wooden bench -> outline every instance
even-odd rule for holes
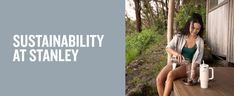
[[[232,67],[213,67],[214,69],[214,79],[211,81],[209,81],[209,84],[207,89],[204,89],[200,88],[200,84],[199,84],[192,86],[188,86],[184,85],[182,79],[179,79],[173,82],[173,84],[174,96],[234,96],[234,68]]]

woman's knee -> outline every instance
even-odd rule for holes
[[[165,81],[162,76],[159,75],[157,76],[155,81],[157,85],[163,85]]]
[[[167,77],[168,72],[170,69],[169,70],[169,65],[167,64],[159,73],[155,80],[156,84],[159,85],[164,85],[165,82]]]
[[[170,71],[167,76],[167,81],[173,81],[175,78],[175,73],[172,71]]]

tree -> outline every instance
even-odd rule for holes
[[[162,16],[163,14],[163,18],[161,18],[159,19],[163,20],[162,24],[163,22],[163,26],[167,26],[167,22],[166,19],[167,21],[168,11],[168,0],[154,0],[154,1],[156,4],[156,9],[158,10],[157,13],[158,18],[160,17],[160,13]],[[161,13],[162,11],[162,14]]]
[[[137,32],[141,32],[142,31],[142,27],[141,29],[142,26],[141,21],[141,12],[140,14],[141,11],[140,0],[134,0],[135,8],[136,22],[136,30]]]
[[[142,23],[145,25],[144,22],[144,21],[147,22],[148,25],[147,25],[143,27],[146,28],[151,28],[149,27],[153,28],[151,27],[157,24],[155,24],[156,22],[156,17],[155,13],[156,13],[154,9],[152,8],[155,6],[151,5],[151,2],[150,4],[151,0],[142,0],[141,4],[142,3],[141,5],[143,5],[142,8],[141,12],[142,10],[142,14],[141,14],[143,17]]]

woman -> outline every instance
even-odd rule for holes
[[[192,17],[188,20],[186,24],[182,30],[180,34],[176,34],[170,42],[166,47],[166,51],[176,57],[179,62],[183,61],[182,60],[182,58],[189,58],[192,62],[191,73],[191,77],[194,78],[195,78],[196,73],[195,72],[196,67],[200,64],[202,59],[204,46],[204,42],[202,38],[201,37],[203,30],[203,24],[201,15],[197,14],[198,13],[193,13]],[[159,96],[169,96],[171,92],[173,84],[173,81],[178,78],[185,77],[186,75],[186,67],[184,66],[180,66],[178,67],[174,70],[172,70],[172,63],[170,62],[161,70],[156,79],[156,83],[157,89]]]

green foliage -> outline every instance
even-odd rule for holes
[[[192,14],[193,13],[198,13],[202,15],[202,17],[204,25],[205,27],[206,22],[205,24],[206,16],[206,10],[205,6],[201,5],[201,7],[199,4],[199,7],[194,7],[196,6],[192,3],[188,3],[190,4],[186,4],[180,7],[179,11],[176,13],[176,21],[178,25],[179,29],[183,28],[183,27]]]
[[[159,12],[157,16],[157,18],[155,18],[154,23],[155,24],[151,25],[151,28],[158,32],[158,33],[162,35],[162,34],[166,33],[167,25],[167,19],[166,18],[168,17],[165,17],[162,10],[160,11]]]
[[[127,64],[140,54],[142,54],[140,53],[146,49],[144,48],[146,48],[151,44],[157,42],[159,42],[159,38],[162,38],[162,36],[153,31],[149,29],[145,30],[144,30],[140,33],[130,33],[126,35],[126,49],[125,51],[126,55],[125,60],[126,58],[126,64]]]

